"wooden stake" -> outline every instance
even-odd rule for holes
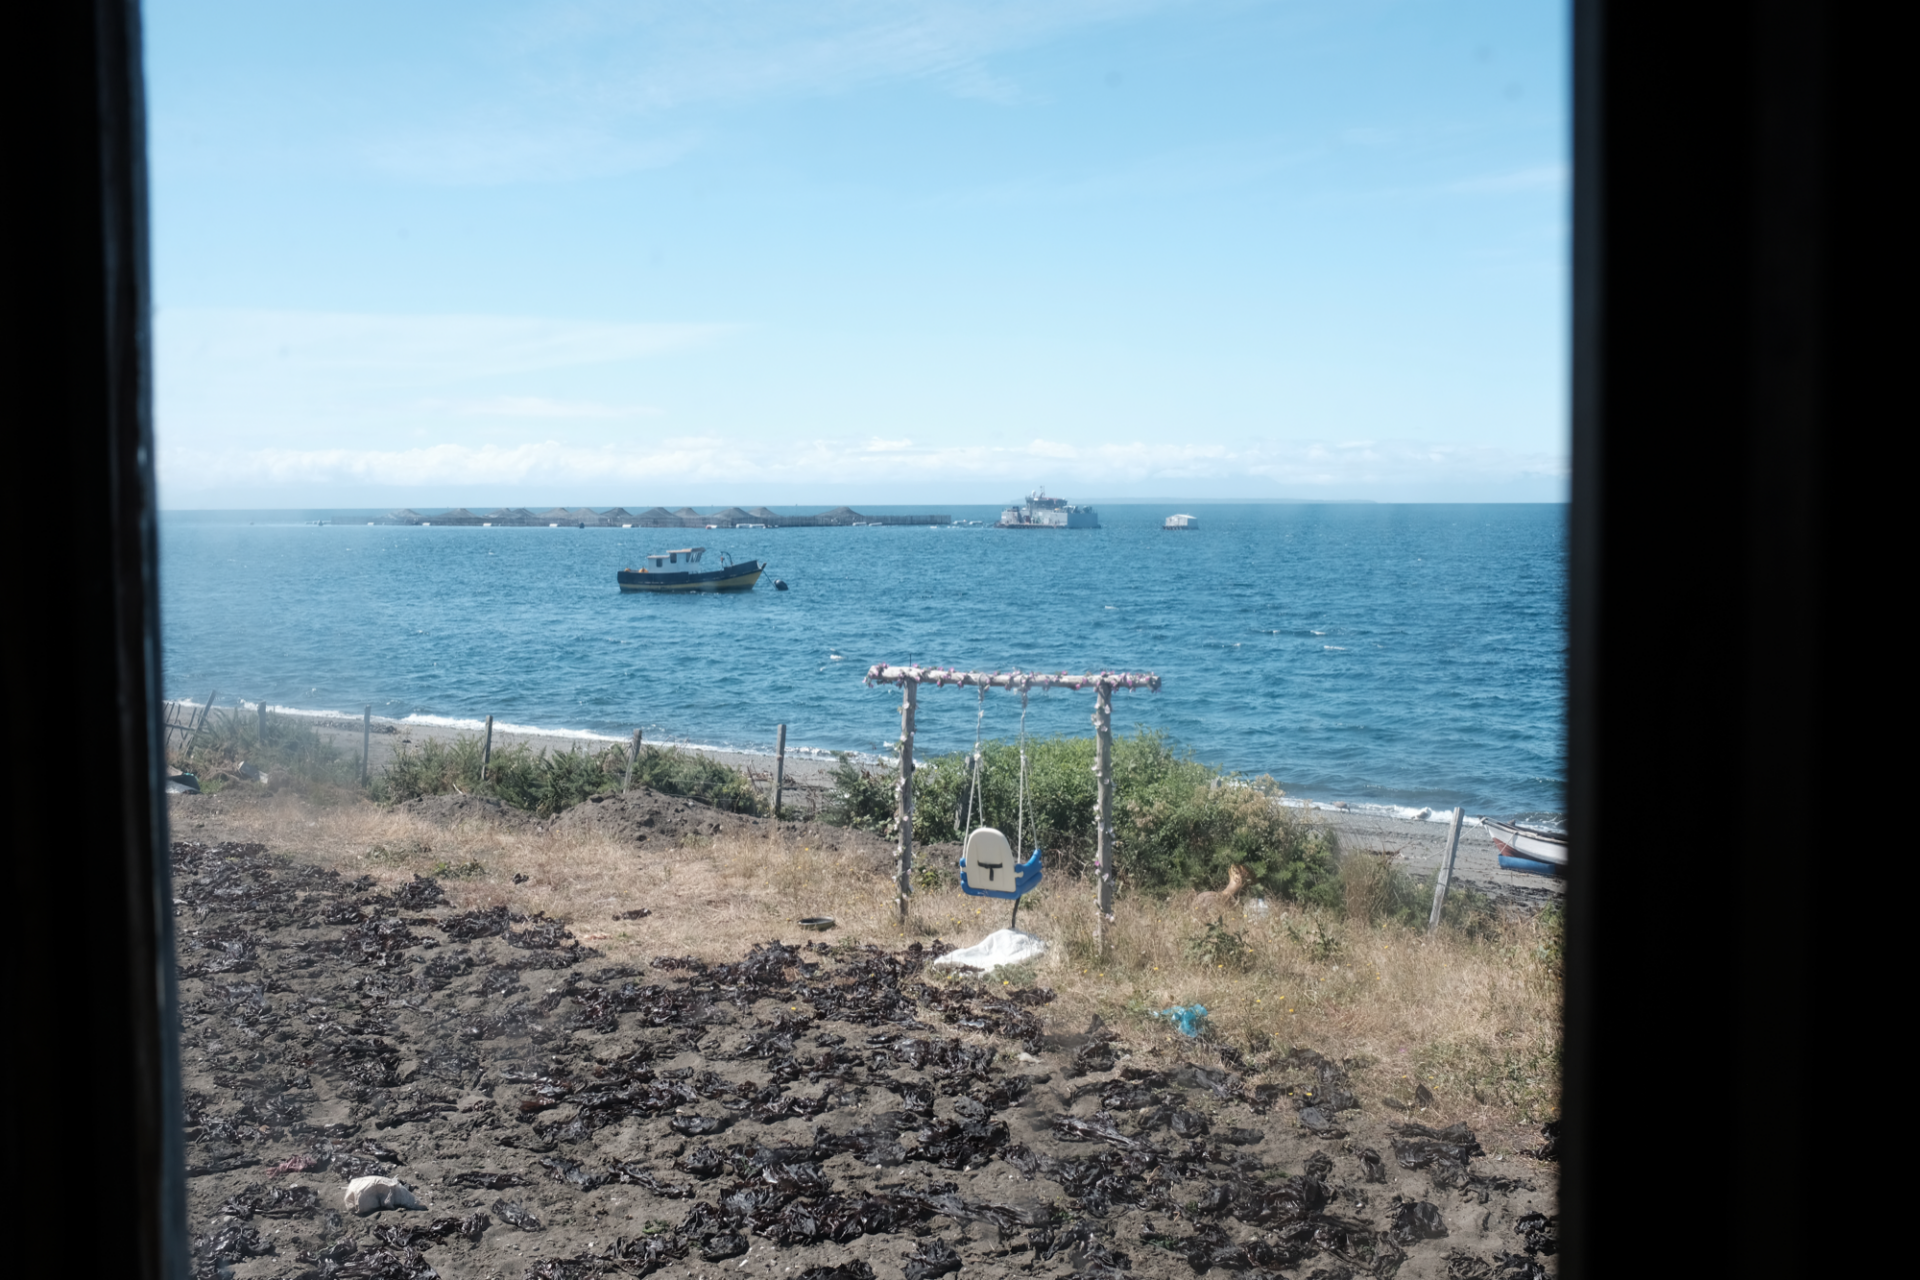
[[[787,726],[783,723],[777,726],[776,745],[776,753],[773,777],[772,800],[772,815],[776,820],[779,816],[784,778],[784,760]]]
[[[258,736],[259,742],[264,748],[267,732],[267,705],[263,697],[258,704]]]
[[[494,717],[490,714],[486,718],[482,765],[480,776],[482,783],[486,781],[490,765],[491,745],[493,734]]]
[[[900,757],[896,817],[899,831],[897,881],[897,903],[900,922],[904,925],[907,918],[908,902],[911,891],[913,805],[913,768],[914,722],[917,699],[917,679],[907,678],[900,682],[902,687]]]
[[[217,697],[217,689],[210,693],[207,700],[195,722],[192,730],[188,738],[188,745],[189,749],[205,725]]]
[[[370,781],[370,738],[371,704],[367,704],[363,719],[363,764],[361,781],[363,786]]]
[[[623,794],[630,791],[632,777],[642,745],[642,730],[637,728],[632,735],[629,757],[623,788]]]
[[[1103,681],[1096,686],[1096,706],[1092,718],[1096,733],[1096,871],[1098,889],[1096,926],[1098,949],[1103,960],[1107,954],[1107,927],[1112,919],[1114,867],[1113,789],[1111,759],[1111,684]]]
[[[1446,852],[1437,876],[1429,923],[1429,934],[1433,933],[1440,922],[1453,868],[1462,826],[1464,809],[1456,806],[1452,816]]]

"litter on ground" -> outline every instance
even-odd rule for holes
[[[974,946],[953,951],[937,958],[932,963],[939,965],[958,965],[989,971],[1001,966],[1021,963],[1038,957],[1046,952],[1048,944],[1035,936],[1012,929],[1002,929],[991,934]]]

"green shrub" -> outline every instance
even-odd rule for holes
[[[723,810],[757,815],[765,812],[765,806],[751,779],[743,772],[702,755],[673,748],[643,747],[635,765],[632,784],[668,794],[693,798]],[[626,752],[622,747],[610,749],[618,758],[619,769],[624,772]]]
[[[1142,730],[1116,738],[1112,747],[1118,875],[1136,887],[1157,892],[1187,887],[1220,888],[1231,865],[1246,865],[1254,886],[1269,895],[1327,906],[1339,903],[1340,887],[1333,847],[1319,827],[1278,803],[1280,792],[1270,779],[1248,780],[1225,774],[1176,751],[1163,733]],[[995,740],[982,746],[979,810],[966,814],[972,786],[970,753],[957,753],[929,761],[915,775],[915,836],[925,843],[964,839],[963,826],[993,825],[1021,844],[1020,854],[1040,846],[1051,874],[1088,875],[1096,852],[1094,742],[1091,738],[1052,737],[1028,741],[1025,839],[1018,836],[1020,760],[1018,744]],[[842,825],[862,825],[846,818],[860,812],[876,827],[892,821],[892,782],[861,773],[844,761],[835,774],[836,797],[823,816]]]
[[[1227,929],[1221,917],[1208,924],[1202,933],[1185,941],[1185,951],[1190,959],[1211,966],[1241,968],[1252,958],[1252,949],[1247,942],[1244,934]]]
[[[435,865],[428,873],[428,878],[439,879],[459,879],[476,877],[484,875],[486,871],[484,864],[474,859],[462,864],[453,864],[444,860]]]
[[[893,779],[862,768],[852,762],[849,753],[836,754],[837,762],[831,773],[832,790],[821,810],[821,818],[830,824],[862,830],[885,831],[892,826],[897,805]],[[916,836],[923,840],[939,840],[940,836],[926,833],[924,827],[916,823]]]
[[[244,762],[266,773],[276,789],[289,788],[300,791],[358,786],[359,760],[327,742],[305,718],[268,712],[263,737],[258,710],[210,711],[205,724],[184,747],[176,750],[171,762],[200,776],[204,791],[218,791],[223,780],[218,776]]]
[[[392,802],[448,793],[491,796],[513,807],[548,817],[587,800],[591,795],[620,791],[625,777],[628,753],[623,746],[610,746],[596,752],[575,747],[563,752],[535,751],[524,743],[495,750],[481,780],[482,746],[478,737],[461,737],[449,742],[430,739],[417,748],[402,747],[373,785],[375,799]],[[739,771],[701,756],[671,748],[644,747],[634,766],[633,784],[669,794],[687,796],[730,811],[760,813],[761,806],[750,779]]]

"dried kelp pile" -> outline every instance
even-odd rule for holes
[[[1102,1026],[1062,1037],[1042,1022],[1052,994],[928,972],[945,948],[764,944],[734,962],[662,957],[645,966],[607,964],[560,922],[502,907],[455,912],[431,879],[386,889],[272,856],[258,845],[174,846],[196,1265],[201,1276],[406,1277],[501,1275],[548,1278],[699,1272],[701,1265],[802,1280],[930,1279],[989,1264],[1041,1274],[1389,1276],[1418,1256],[1432,1275],[1511,1277],[1546,1275],[1555,1247],[1549,1170],[1496,1176],[1466,1127],[1386,1126],[1361,1107],[1344,1066],[1307,1051],[1248,1058],[1195,1045],[1208,1062],[1146,1062]],[[341,1189],[362,1175],[400,1177],[427,1208],[343,1216]]]

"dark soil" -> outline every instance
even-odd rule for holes
[[[500,908],[456,914],[430,879],[388,891],[248,845],[174,845],[192,1230],[200,1276],[435,1277],[735,1276],[827,1280],[1034,1275],[1296,1277],[1534,1277],[1554,1272],[1554,1166],[1532,1160],[1488,1161],[1466,1128],[1392,1124],[1351,1095],[1343,1066],[1306,1051],[1248,1056],[1195,1042],[1188,1058],[1151,1058],[1098,1025],[1078,1032],[1046,1023],[1051,992],[928,975],[925,962],[947,949],[762,945],[728,963],[660,957],[646,967],[609,965],[559,922]],[[754,821],[655,797],[583,806],[562,818],[667,839]],[[426,1207],[342,1217],[342,1188],[362,1173],[399,1177]]]

